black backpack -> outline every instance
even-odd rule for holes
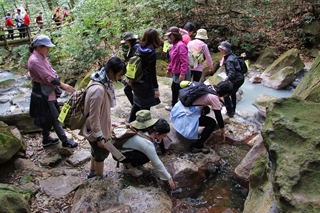
[[[201,96],[210,93],[216,95],[218,95],[216,91],[210,88],[206,85],[204,83],[198,82],[191,82],[188,87],[179,90],[179,99],[184,106],[192,106],[194,101],[200,97]]]
[[[241,68],[242,69],[237,71],[239,71],[243,74],[247,73],[248,69],[248,68],[245,62],[246,58],[247,57],[237,56],[236,57],[237,59]]]

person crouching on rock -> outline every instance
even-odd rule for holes
[[[188,107],[183,105],[180,101],[176,104],[171,111],[170,115],[170,119],[173,124],[174,129],[183,136],[188,139],[196,140],[196,142],[191,145],[191,152],[196,153],[201,152],[207,155],[210,151],[210,149],[205,147],[204,145],[206,141],[210,136],[214,129],[217,123],[218,123],[221,133],[222,140],[225,141],[225,133],[223,117],[222,118],[221,109],[220,98],[227,96],[233,91],[233,86],[231,82],[227,81],[223,81],[215,85],[211,89],[216,91],[217,95],[209,93],[202,95],[193,102],[193,105]],[[210,105],[215,115],[215,119],[207,115],[210,111],[207,106]],[[200,137],[198,137],[198,126],[205,126],[201,133]]]
[[[156,151],[154,143],[157,141],[162,141],[163,137],[164,139],[170,131],[170,126],[166,120],[161,118],[159,119],[155,119],[151,118],[151,114],[149,110],[141,110],[136,113],[136,120],[130,123],[130,125],[141,133],[151,138],[147,139],[137,134],[126,141],[123,145],[124,150],[123,155],[127,158],[120,163],[124,163],[124,172],[131,175],[135,177],[142,176],[143,172],[137,168],[137,167],[149,162],[150,160],[155,170],[155,174],[162,180],[167,180],[172,190],[176,188],[173,180],[171,176],[159,158]]]

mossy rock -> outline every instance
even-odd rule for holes
[[[293,93],[292,96],[294,96],[302,98],[302,99],[318,103],[320,103],[320,80],[319,82],[320,76],[320,53],[313,63],[312,67],[304,77]]]
[[[31,211],[30,207],[31,203],[31,198],[32,194],[30,191],[24,190],[18,187],[16,187],[12,185],[2,184],[0,182],[0,204],[1,208],[0,209],[0,213],[18,213],[16,212],[23,213],[30,213]]]

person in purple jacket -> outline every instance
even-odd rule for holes
[[[172,83],[171,87],[172,93],[172,101],[171,106],[167,106],[164,108],[170,112],[172,108],[178,101],[179,90],[181,89],[180,84],[181,81],[186,80],[190,80],[190,72],[188,72],[188,51],[187,46],[182,40],[182,36],[179,31],[178,27],[173,26],[168,29],[168,30],[165,35],[166,36],[172,41],[173,45],[171,50],[170,51],[170,62],[167,68],[166,77],[172,77]]]
[[[61,123],[58,121],[59,109],[57,99],[61,93],[61,89],[62,89],[68,92],[73,92],[75,91],[73,87],[60,81],[57,72],[52,67],[46,57],[51,47],[55,46],[49,37],[44,35],[40,35],[35,37],[29,48],[31,55],[28,61],[28,68],[33,86],[31,95],[30,108],[29,112],[30,116],[34,118],[34,123],[42,129],[42,138],[43,136],[42,145],[44,147],[56,144],[61,140],[63,147],[76,148],[78,144],[67,137]],[[59,139],[50,137],[50,129],[53,127]]]

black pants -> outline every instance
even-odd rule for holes
[[[193,70],[191,70],[191,77],[192,77],[194,82],[199,82],[201,78],[202,74],[202,72]]]
[[[216,125],[216,120],[210,117],[205,115],[201,115],[199,118],[199,126],[203,126],[205,127],[201,133],[200,138],[194,143],[191,145],[195,148],[204,148],[204,144],[206,141],[210,136],[214,129]]]
[[[224,100],[226,108],[228,114],[233,115],[235,114],[236,109],[236,105],[237,101],[236,94],[237,92],[244,82],[244,78],[243,80],[232,82],[233,86],[233,92],[228,96],[224,97]]]
[[[134,106],[132,106],[128,122],[130,123],[131,122],[136,120],[136,112],[138,112],[140,110],[150,110],[151,107],[147,107],[143,108],[140,107],[135,104],[132,105]]]
[[[60,114],[59,109],[57,101],[48,101],[48,106],[54,120],[53,122],[53,126],[54,130],[59,138],[62,142],[67,142],[68,139],[66,135],[62,125],[58,120],[59,112]],[[46,128],[42,127],[42,133],[43,139],[47,139],[49,137],[51,128]]]
[[[129,164],[130,162],[133,167],[137,167],[142,165],[150,161],[148,157],[143,153],[137,150],[133,150],[133,151],[124,152],[123,155],[127,158],[124,160],[120,162],[122,163]],[[115,159],[114,156],[113,158]]]
[[[132,106],[133,104],[133,94],[132,87],[131,86],[127,84],[124,88],[124,92],[128,99],[131,104]]]
[[[179,83],[172,82],[171,88],[172,92],[172,107],[178,102],[179,92],[179,91],[181,88]]]
[[[7,39],[10,39],[10,37],[12,41],[14,38],[14,34],[12,33],[14,33],[13,29],[9,30],[8,28],[8,32]]]

